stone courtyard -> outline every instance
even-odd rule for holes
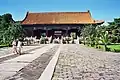
[[[90,48],[87,48],[83,46],[78,45],[74,44],[76,45],[72,44],[74,45],[63,45],[63,46],[60,53],[58,62],[55,69],[55,72],[54,72],[52,80],[120,80],[120,54],[118,53],[114,53],[98,51],[98,50]]]
[[[77,44],[42,44],[44,45],[39,45],[30,47],[24,46],[23,49],[23,53],[25,54],[14,56],[14,54],[11,55],[7,53],[3,55],[0,56],[0,80],[120,80],[120,53],[116,53],[108,52],[101,51],[96,49],[87,47],[83,45]],[[3,50],[2,53],[4,52]]]

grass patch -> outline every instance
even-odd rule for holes
[[[107,51],[114,52],[120,52],[120,44],[111,44],[107,45]],[[97,48],[103,50],[105,50],[103,43],[102,45],[98,45],[98,47]],[[88,47],[92,47],[93,46],[87,45]],[[92,48],[96,48],[95,46]]]
[[[120,52],[120,45],[116,44],[118,45],[115,44],[113,45],[108,45],[108,48],[110,48],[110,51],[115,52]]]
[[[6,47],[9,47],[9,45],[7,44],[2,44],[1,43],[0,48]]]
[[[120,44],[110,44],[112,45],[107,45],[108,51],[115,52],[120,52]],[[100,49],[104,50],[104,45],[99,45]]]

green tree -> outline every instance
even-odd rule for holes
[[[86,24],[81,31],[81,33],[83,40],[84,46],[86,43],[86,42],[88,34],[88,32],[89,28]]]
[[[0,19],[0,44],[11,44],[12,40],[20,37],[23,36],[23,30],[21,26],[20,22],[16,22],[12,19],[12,15],[10,14],[5,14],[1,16]]]
[[[111,35],[111,41],[114,43],[119,43],[120,41],[120,36],[119,38],[120,34],[120,18],[114,18],[114,21],[112,22],[107,22],[110,24],[108,26],[112,34]],[[117,38],[116,39],[116,40],[113,39]]]
[[[96,26],[95,33],[95,47],[98,48],[98,46],[100,43],[99,44],[100,40],[100,34],[101,30],[99,28],[102,26]]]
[[[100,40],[102,43],[103,45],[104,43],[104,48],[106,52],[108,50],[107,46],[110,42],[109,41],[109,36],[108,32],[105,27],[106,26],[101,26],[103,27],[99,28],[100,32],[99,31],[100,36]]]
[[[91,46],[94,46],[95,44],[95,39],[96,33],[95,28],[96,30],[96,25],[86,25],[83,29],[81,33],[83,38],[84,44],[86,44],[86,43]]]

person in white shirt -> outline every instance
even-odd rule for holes
[[[17,54],[17,49],[16,44],[17,46],[16,40],[13,40],[12,45],[12,52],[16,54]]]
[[[21,55],[21,52],[22,44],[21,40],[18,40],[17,47],[17,53]]]

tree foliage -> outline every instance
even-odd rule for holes
[[[88,45],[90,45],[90,46],[95,46],[97,49],[99,44],[102,44],[105,45],[105,50],[107,50],[107,46],[109,42],[108,33],[106,28],[106,26],[96,26],[96,25],[89,25],[89,26],[85,26],[82,32],[82,36],[84,36],[86,38],[84,39],[85,41],[84,42],[86,42]],[[100,43],[100,42],[102,42]],[[84,35],[85,35],[85,36]]]
[[[103,44],[105,46],[105,50],[107,50],[107,45],[111,43],[120,43],[120,18],[115,18],[113,22],[109,22],[109,25],[108,26],[104,26],[90,25],[85,25],[81,33],[83,38],[83,43],[91,46],[95,46],[97,48],[99,44]]]
[[[22,31],[23,33],[23,30],[21,26],[20,22],[15,22],[13,19],[11,14],[3,14],[5,15],[1,15],[0,18],[0,44],[11,44],[12,40],[15,39],[16,39],[22,36],[23,35]]]
[[[111,32],[111,39],[115,39],[116,37],[116,40],[111,40],[113,44],[114,43],[120,43],[120,18],[115,18],[113,22],[107,22],[110,24],[107,26],[111,27],[109,28]]]

